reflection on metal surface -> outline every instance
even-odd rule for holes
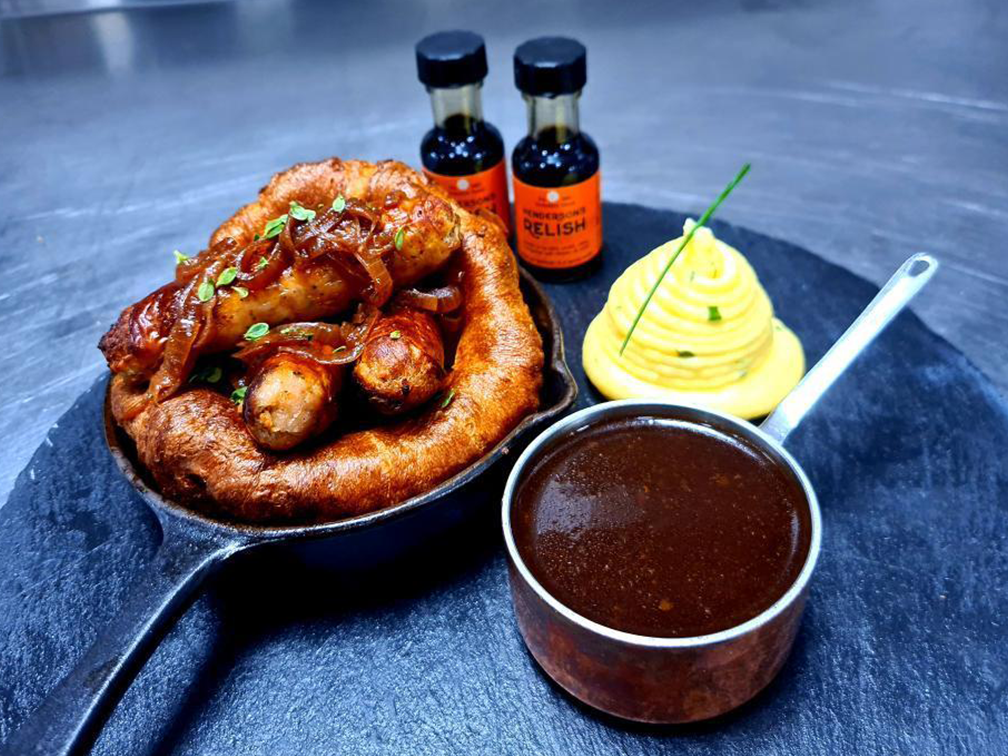
[[[130,69],[134,62],[136,41],[126,17],[119,13],[103,13],[94,15],[91,24],[99,45],[99,50],[105,62],[105,69],[111,73],[121,73]]]
[[[0,18],[18,18],[64,14],[88,13],[114,10],[143,9],[155,7],[174,6],[223,2],[229,0],[0,0]]]

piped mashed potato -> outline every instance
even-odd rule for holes
[[[606,305],[588,327],[583,344],[583,366],[589,378],[603,395],[611,399],[652,398],[704,406],[748,419],[767,415],[800,380],[805,370],[804,352],[798,337],[774,316],[773,308],[752,267],[739,251],[717,239],[709,228],[701,227],[670,269],[644,313],[622,355],[619,349],[643,301],[680,243],[681,237],[667,242],[631,265],[612,285]],[[684,235],[693,227],[693,220],[686,221]]]

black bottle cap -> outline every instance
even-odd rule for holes
[[[573,93],[582,89],[587,81],[586,66],[586,49],[581,43],[573,39],[561,37],[542,37],[527,41],[517,48],[514,55],[515,84],[519,90],[529,95],[548,96]]]
[[[427,86],[441,88],[462,86],[482,81],[486,76],[488,71],[484,41],[480,35],[469,31],[456,30],[439,32],[428,36],[416,44],[416,59],[419,80]]]

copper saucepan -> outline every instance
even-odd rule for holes
[[[653,723],[680,723],[712,718],[735,708],[752,698],[772,680],[787,658],[797,632],[822,539],[822,526],[817,496],[802,467],[783,446],[789,434],[842,373],[933,276],[938,264],[934,258],[920,253],[907,260],[849,328],[760,427],[726,414],[696,407],[649,400],[627,400],[602,403],[578,412],[545,429],[526,449],[513,467],[504,492],[502,517],[509,562],[509,578],[519,629],[532,655],[552,679],[584,703],[622,718]],[[795,476],[803,489],[810,516],[811,540],[805,563],[791,587],[772,606],[742,624],[709,635],[671,638],[636,635],[600,625],[568,608],[545,590],[528,569],[516,545],[512,529],[512,509],[518,489],[533,464],[551,444],[601,420],[631,416],[658,416],[708,425],[747,440]]]

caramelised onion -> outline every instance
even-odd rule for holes
[[[393,280],[390,272],[380,256],[368,256],[364,253],[356,253],[355,257],[364,269],[370,279],[369,287],[362,293],[368,303],[376,307],[380,307],[385,304],[392,295],[393,287]]]
[[[195,292],[201,280],[215,280],[230,260],[225,256],[221,256],[203,268],[203,276],[191,278],[178,294],[181,299],[181,311],[172,326],[166,341],[160,365],[151,380],[148,392],[158,403],[175,394],[190,374],[200,346],[212,336],[212,317],[216,299],[201,301]]]
[[[279,236],[282,248],[310,261],[326,256],[333,261],[360,265],[361,273],[355,277],[368,280],[368,284],[361,294],[370,305],[381,306],[390,298],[393,288],[393,280],[383,257],[394,248],[394,239],[391,233],[382,227],[380,212],[358,200],[350,199],[345,201],[341,211],[331,209],[318,213],[311,221],[297,222],[290,215]]]
[[[323,365],[335,366],[348,364],[357,360],[363,350],[365,340],[378,315],[377,309],[362,307],[350,322],[339,325],[317,322],[300,322],[287,324],[273,329],[269,333],[253,342],[247,344],[233,356],[253,370],[268,358],[279,352],[295,354]]]
[[[217,300],[215,285],[243,287],[248,293],[259,291],[278,280],[290,266],[324,264],[358,288],[366,307],[362,312],[373,314],[393,296],[394,283],[385,258],[395,249],[395,231],[384,227],[380,211],[357,199],[346,199],[339,210],[317,208],[310,220],[299,220],[288,212],[279,229],[279,218],[267,224],[273,237],[255,240],[243,247],[231,236],[176,267],[176,281],[142,308],[130,337],[157,353],[163,333],[168,330],[162,362],[151,388],[159,402],[175,393],[186,379],[201,343],[212,337],[213,312]],[[283,338],[289,334],[271,334],[239,351],[239,357],[258,360],[260,355],[280,350],[298,353],[324,364],[335,365],[351,362],[359,356],[363,341],[361,329],[366,333],[375,318],[358,314],[344,330],[324,324],[294,324],[309,329],[311,338]],[[166,329],[154,327],[156,321],[166,320],[171,309],[171,322]],[[222,284],[220,274],[233,267],[238,273],[227,273]],[[338,342],[335,334],[343,334]]]
[[[287,266],[289,256],[285,254],[281,245],[270,239],[261,239],[245,247],[236,265],[238,269],[237,283],[251,291],[257,291],[272,283],[281,276]]]
[[[175,278],[176,283],[183,285],[204,273],[208,267],[223,260],[226,264],[222,267],[226,267],[242,252],[236,240],[231,237],[226,237],[210,248],[203,251],[197,255],[176,265]]]
[[[449,285],[436,288],[429,291],[422,291],[415,288],[401,289],[396,298],[397,303],[417,309],[425,310],[429,312],[442,314],[455,312],[461,307],[463,300],[461,288]]]

